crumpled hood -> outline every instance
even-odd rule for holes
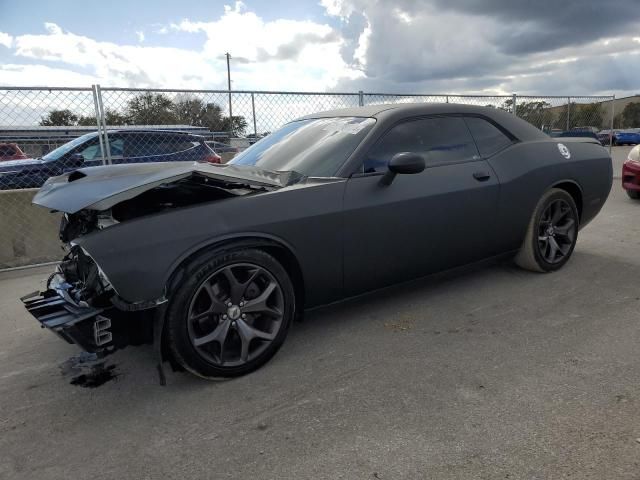
[[[120,202],[133,198],[160,185],[174,182],[193,175],[201,175],[225,183],[233,183],[250,186],[278,188],[298,182],[303,176],[295,172],[274,172],[251,167],[231,165],[217,165],[205,163],[171,162],[157,162],[103,166],[83,168],[58,176],[49,178],[34,197],[33,203],[51,209],[67,213],[75,213],[83,209],[105,210]]]

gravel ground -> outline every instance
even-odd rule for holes
[[[134,478],[381,479],[459,479],[640,478],[640,208],[640,203],[629,200],[615,180],[612,195],[597,219],[582,231],[573,259],[558,273],[537,275],[519,270],[507,262],[438,279],[423,280],[312,312],[294,328],[280,353],[259,372],[232,381],[208,383],[183,373],[169,373],[167,387],[158,386],[151,347],[129,348],[109,358],[115,378],[94,389],[71,384],[67,361],[77,350],[39,328],[16,300],[20,295],[35,289],[51,267],[0,274],[0,479]],[[616,174],[627,149],[616,149]]]

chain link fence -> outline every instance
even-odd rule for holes
[[[59,217],[30,204],[37,190],[49,177],[82,167],[126,163],[180,161],[226,162],[240,151],[288,122],[305,115],[325,110],[389,103],[430,102],[469,104],[503,109],[520,117],[548,133],[611,130],[614,116],[614,97],[564,97],[433,95],[402,95],[379,93],[314,93],[286,92],[105,88],[95,85],[90,88],[73,89],[48,87],[34,88],[0,87],[0,269],[36,264],[60,259],[61,248],[56,239]]]

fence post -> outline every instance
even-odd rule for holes
[[[446,95],[446,102],[448,105],[449,101],[449,95]]]
[[[567,114],[566,127],[566,131],[569,131],[570,129],[570,116],[571,110],[570,112],[571,97],[567,97],[568,102],[567,105]]]
[[[512,101],[513,113],[516,117],[517,115],[517,96],[514,92],[512,95]]]
[[[611,155],[612,151],[613,131],[614,127],[615,109],[615,94],[613,94],[611,100],[611,120],[609,138],[609,154]]]
[[[107,164],[111,165],[112,163],[110,148],[106,123],[104,107],[102,99],[100,84],[96,84],[96,95],[98,104],[98,108],[100,113],[100,121],[102,124],[104,141],[105,145],[106,153]]]
[[[229,119],[229,144],[231,138],[233,135],[233,125],[232,102],[231,80],[230,73],[230,60],[231,56],[228,52],[224,55],[226,56],[227,67],[228,89],[228,97]]]
[[[103,135],[101,125],[101,115],[98,103],[96,86],[95,83],[92,87],[92,91],[94,102],[95,115],[98,135],[101,155],[103,166],[105,163],[105,150],[103,140]]]
[[[257,138],[257,128],[256,115],[255,108],[254,91],[253,93],[252,91],[251,96],[252,114],[253,118],[254,134],[255,138]]]
[[[359,106],[361,107],[364,106],[364,95],[362,90],[361,89],[358,93],[359,102]]]

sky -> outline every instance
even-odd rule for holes
[[[0,0],[0,85],[86,87],[97,83],[105,87],[135,87],[205,89],[227,89],[226,52],[230,52],[233,90],[261,90],[417,93],[523,94],[538,95],[629,95],[640,93],[640,7],[637,0],[291,0],[252,1],[182,0],[178,2],[149,1]]]

